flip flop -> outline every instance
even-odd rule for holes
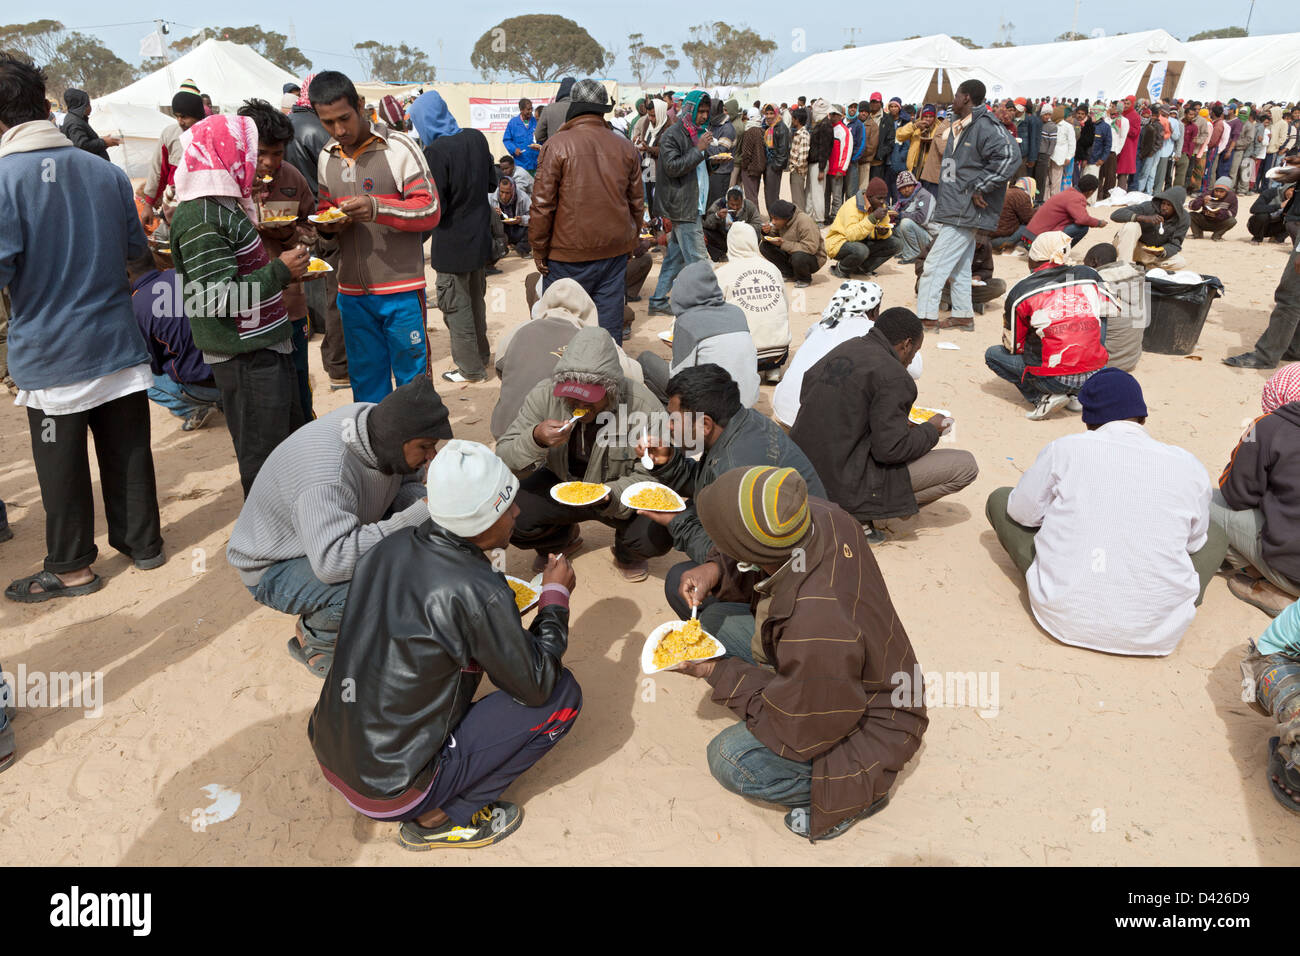
[[[55,598],[84,596],[100,590],[104,585],[103,579],[97,573],[88,583],[72,586],[66,585],[52,572],[44,570],[36,574],[13,581],[4,592],[5,597],[19,603],[39,603]],[[42,590],[33,593],[32,588],[38,584]]]
[[[1280,783],[1274,780],[1274,775],[1281,778],[1292,784],[1291,788],[1293,792],[1300,793],[1300,767],[1288,771],[1284,758],[1278,752],[1280,737],[1271,737],[1268,742],[1269,752],[1268,766],[1266,771],[1269,785],[1274,796],[1282,806],[1294,813],[1300,814],[1300,804],[1287,793]]]

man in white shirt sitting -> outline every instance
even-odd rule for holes
[[[1106,367],[1093,375],[1078,394],[1088,432],[1066,436],[1047,445],[1014,489],[1001,488],[991,494],[985,512],[999,539],[1026,579],[1033,616],[1050,635],[1067,644],[1119,654],[1161,656],[1172,652],[1191,622],[1208,583],[1221,564],[1227,549],[1226,535],[1209,521],[1210,479],[1203,465],[1186,450],[1154,441],[1144,427],[1147,411],[1139,383],[1125,371]]]

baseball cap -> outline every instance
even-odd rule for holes
[[[598,403],[606,395],[606,389],[603,385],[570,381],[564,381],[556,384],[553,389],[553,396],[563,398],[572,398],[590,404]]]

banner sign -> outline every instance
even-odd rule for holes
[[[470,126],[481,131],[503,133],[510,120],[518,115],[518,98],[490,98],[470,97],[469,101],[471,121]],[[535,109],[550,102],[549,98],[530,98]]]

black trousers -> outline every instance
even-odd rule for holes
[[[654,260],[649,252],[637,257],[629,256],[625,277],[625,296],[630,299],[639,298],[645,280],[652,268]]]
[[[608,500],[597,505],[578,507],[564,504],[553,499],[549,492],[561,480],[547,468],[541,468],[522,481],[516,501],[520,510],[510,544],[522,549],[532,549],[544,554],[557,551],[568,539],[571,526],[593,520],[615,529],[614,557],[621,562],[629,563],[665,554],[672,548],[672,538],[669,530],[640,515],[625,519],[612,519],[601,514],[600,510],[608,504]]]
[[[293,356],[261,348],[212,365],[214,381],[222,394],[223,408],[239,465],[241,485],[246,499],[262,465],[278,444],[304,423]]]
[[[731,171],[723,173],[710,172],[708,179],[708,190],[706,202],[706,209],[710,209],[716,201],[724,197],[730,183]]]
[[[681,579],[684,573],[698,566],[696,562],[689,559],[672,566],[666,574],[664,588],[666,600],[675,614],[682,620],[689,619],[691,610],[689,604],[680,597]],[[710,594],[701,601],[697,614],[718,600]]]
[[[712,229],[702,229],[707,253],[713,262],[720,262],[727,256],[727,233]]]
[[[69,573],[89,566],[99,555],[94,540],[94,507],[88,448],[88,431],[94,438],[110,546],[134,560],[153,558],[163,549],[156,485],[150,442],[150,426],[148,394],[142,390],[84,412],[67,415],[48,415],[37,409],[27,408],[34,461],[46,516],[47,555],[43,567],[53,573]]]
[[[1287,237],[1287,231],[1284,221],[1280,219],[1273,219],[1267,214],[1251,214],[1247,221],[1247,229],[1252,237],[1260,240]]]
[[[760,241],[760,251],[764,258],[776,266],[786,278],[793,278],[798,281],[810,281],[811,277],[819,268],[816,256],[802,252],[788,253],[781,249],[774,243]]]

